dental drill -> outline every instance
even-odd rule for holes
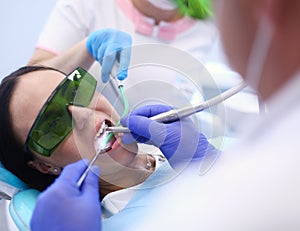
[[[174,109],[154,116],[149,118],[155,121],[165,123],[169,123],[180,120],[180,119],[194,114],[204,110],[210,107],[218,104],[224,101],[230,97],[236,94],[248,85],[244,82],[243,82],[238,85],[202,103],[184,107],[179,109]],[[106,130],[115,133],[130,133],[130,130],[126,127],[119,126],[116,126],[112,127],[107,127]]]

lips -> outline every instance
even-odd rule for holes
[[[104,148],[109,147],[113,150],[117,148],[117,146],[115,143],[116,139],[113,134],[113,133],[110,132],[105,130],[106,127],[111,126],[112,126],[112,122],[108,120],[104,120],[101,124],[97,126],[98,128],[97,135],[96,133],[94,144],[95,148],[97,152]],[[109,140],[108,142],[106,141]]]

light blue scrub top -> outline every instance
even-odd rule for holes
[[[135,230],[136,225],[142,225],[144,220],[149,222],[149,212],[153,206],[163,199],[162,196],[172,195],[173,190],[183,189],[181,184],[186,181],[191,180],[190,176],[198,176],[206,173],[214,164],[222,152],[211,145],[211,150],[209,150],[205,157],[193,160],[181,166],[183,167],[179,172],[175,172],[166,160],[161,167],[156,170],[141,186],[132,197],[123,210],[116,214],[104,220],[102,224],[102,230],[105,231],[128,231]],[[180,209],[174,204],[170,204],[169,210]],[[152,221],[157,222],[157,226],[159,227],[160,221]],[[188,194],[191,189],[187,189]],[[160,219],[164,219],[163,215]],[[183,198],[177,198],[182,200]]]
[[[128,203],[120,212],[104,220],[103,219],[102,228],[103,231],[124,230],[130,230],[132,226],[135,222],[134,220],[140,221],[148,218],[141,215],[144,214],[143,210],[148,208],[153,202],[155,198],[159,197],[158,188],[172,180],[176,175],[175,171],[171,167],[167,161],[165,161],[160,168],[155,171],[137,190]]]

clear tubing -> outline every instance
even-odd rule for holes
[[[122,112],[121,118],[128,114],[129,108],[129,104],[127,99],[125,93],[123,85],[119,84],[118,88],[119,88],[121,95],[123,103],[124,109],[123,114]],[[101,145],[103,148],[106,147],[112,137],[113,137],[114,133],[112,132],[111,131]],[[120,119],[116,124],[116,126],[119,126],[120,124]]]
[[[113,132],[109,132],[109,134],[107,134],[106,139],[101,143],[101,147],[94,157],[93,159],[88,166],[77,182],[77,187],[79,187],[80,188],[90,169],[95,162],[99,155],[108,151],[112,148],[108,146],[107,146],[110,140],[113,136],[114,134]],[[119,84],[118,88],[119,88],[121,94],[124,107],[124,111],[122,115],[121,114],[121,118],[127,114],[129,110],[129,106],[128,101],[126,97],[123,85]],[[121,125],[120,124],[120,120],[119,120],[116,125],[117,126]]]
[[[205,109],[215,105],[221,103],[228,98],[236,94],[240,91],[247,86],[246,82],[241,82],[241,83],[234,87],[233,87],[226,91],[204,102],[197,104],[177,109],[174,109],[157,115],[149,118],[151,119],[158,122],[167,123],[173,122],[185,117],[189,116],[204,110]],[[114,126],[116,127],[108,127],[106,131],[110,131],[116,133],[116,132],[121,133],[128,133],[131,131],[126,127],[120,127]]]

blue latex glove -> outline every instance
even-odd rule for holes
[[[124,80],[127,76],[128,68],[130,61],[132,40],[130,35],[120,31],[112,29],[103,29],[91,33],[87,39],[86,45],[89,52],[102,66],[102,71],[101,76],[104,83],[108,82],[109,78],[111,72],[115,62],[118,62],[117,77],[120,80]]]
[[[93,166],[82,185],[81,190],[77,187],[76,182],[87,167],[87,161],[82,160],[69,165],[64,168],[61,174],[51,186],[39,195],[33,214],[31,221],[31,231],[38,231],[42,230],[47,231],[64,231],[68,230],[77,231],[83,231],[87,230],[92,231],[101,231],[101,210],[98,187],[98,182],[99,168]]]
[[[189,118],[185,118],[179,121],[167,124],[157,122],[148,118],[150,117],[171,110],[171,107],[162,105],[152,105],[148,106],[145,106],[134,111],[125,117],[121,119],[121,124],[128,127],[131,131],[131,134],[124,134],[122,140],[125,145],[133,142],[136,140],[139,142],[151,144],[159,147],[162,152],[169,161],[173,168],[177,164],[189,162],[189,161],[203,158],[208,148],[212,147],[207,140],[205,136],[196,129],[194,124]]]

